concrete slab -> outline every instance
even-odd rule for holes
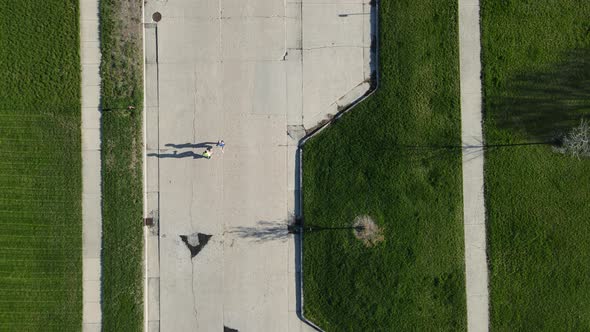
[[[101,133],[100,129],[96,128],[90,128],[83,126],[82,135],[82,150],[95,151],[100,150],[101,142]],[[91,153],[90,155],[95,155]]]
[[[290,314],[297,314],[298,309],[299,293],[297,281],[299,280],[300,274],[299,272],[290,272],[287,276],[287,285],[288,287],[287,292],[289,301],[288,302],[288,310]]]
[[[151,277],[148,280],[148,303],[159,303],[160,297],[159,290],[160,292],[160,279]],[[159,306],[148,306],[148,317],[153,321],[159,321],[160,318],[159,313]]]
[[[86,332],[101,332],[101,323],[83,323],[83,331]]]
[[[149,321],[148,324],[148,331],[151,332],[158,332],[160,331],[159,320],[157,321]]]
[[[100,125],[101,112],[98,108],[94,107],[87,107],[82,109],[82,123],[84,123],[83,128],[96,129],[100,129],[101,123]]]
[[[147,238],[150,240],[154,239],[151,236],[155,237],[159,237],[159,209],[158,211],[159,205],[159,190],[155,192],[148,192],[146,196],[147,214],[148,217],[153,217],[157,227],[155,231],[149,230],[153,233]],[[158,241],[157,243],[159,243],[159,239]],[[152,246],[154,245],[149,244]]]
[[[146,187],[146,192],[149,193],[159,192],[159,184],[157,180],[159,172],[159,160],[156,156],[160,154],[159,150],[155,149],[150,149],[146,151],[148,156],[146,160],[146,175],[148,179],[154,179],[149,181],[144,184]]]
[[[336,102],[339,108],[343,109],[352,104],[363,96],[364,96],[366,92],[370,89],[370,82],[363,82],[353,88],[345,95],[340,98]]]
[[[96,19],[88,19],[82,20],[80,21],[80,25],[81,37],[80,35],[81,42],[86,42],[91,41],[98,42],[99,40],[99,34],[98,29],[95,29],[98,23],[98,18],[94,18]]]
[[[209,61],[220,58],[221,51],[220,47],[219,28],[220,30],[219,22],[215,20],[193,20],[183,21],[175,19],[168,19],[158,24],[158,56],[160,64],[173,63],[189,63],[196,60]]]
[[[285,7],[283,2],[274,0],[226,0],[221,2],[221,11],[223,15],[222,18],[251,17],[279,17],[285,15]]]
[[[96,64],[84,64],[86,65],[82,65],[82,74],[83,80],[82,84],[84,85],[91,86],[100,86],[100,65]]]
[[[286,52],[285,29],[285,21],[284,17],[274,17],[254,17],[234,18],[228,19],[221,24],[221,55],[223,60],[235,60],[242,61],[263,60],[278,61],[284,58]]]
[[[81,88],[82,95],[83,97],[81,103],[82,108],[91,109],[89,108],[94,108],[95,110],[99,109],[100,101],[100,86],[94,84],[90,85],[83,85]],[[86,122],[82,123],[82,127],[86,126]],[[94,124],[87,124],[91,127],[94,127]],[[83,80],[86,81],[85,77]],[[90,79],[87,80],[90,81]]]
[[[303,44],[302,17],[302,3],[287,3],[285,7],[286,25],[286,45],[287,49],[301,49]]]
[[[146,22],[152,22],[151,17],[153,13],[157,11],[162,14],[162,22],[173,20],[183,22],[198,19],[215,19],[219,17],[220,13],[220,4],[219,0],[203,0],[199,1],[187,0],[175,0],[175,6],[168,6],[164,1],[150,1],[146,6]]]
[[[97,247],[94,248],[98,249],[95,251],[100,254],[100,242],[100,238],[96,239],[96,235],[98,233],[99,235],[102,231],[101,226],[99,222],[98,216],[95,216],[95,223],[90,223],[89,222],[88,227],[84,227],[83,233],[84,239],[85,240],[96,243]],[[82,196],[88,197],[88,195],[84,195]],[[95,238],[95,239],[89,239],[93,237]],[[92,195],[90,196],[94,196],[96,195]]]
[[[321,48],[308,50],[304,50],[303,69],[303,123],[306,128],[311,128],[331,114],[334,115],[338,110],[329,109],[332,104],[360,83],[364,82],[363,48],[355,47],[341,47],[333,48]]]
[[[342,97],[364,81],[363,18],[350,16],[340,20],[337,15],[341,11],[363,10],[362,1],[324,6],[332,14],[329,37],[319,30],[308,35],[315,43],[336,41],[342,45],[327,51],[318,50],[316,55],[304,53],[302,3],[298,1],[264,0],[179,1],[167,2],[148,0],[146,4],[146,21],[150,22],[150,12],[160,11],[164,19],[156,25],[146,25],[146,118],[148,158],[147,163],[147,213],[158,213],[159,241],[159,261],[154,260],[154,244],[148,246],[148,274],[160,276],[149,280],[148,293],[148,329],[216,331],[226,326],[243,331],[308,331],[312,329],[297,317],[297,273],[300,269],[293,237],[287,235],[287,226],[295,213],[298,190],[296,182],[296,155],[298,140],[304,135],[303,115],[307,107],[313,115],[320,114],[338,101],[347,102]],[[179,236],[197,232],[213,236],[195,257]],[[214,146],[211,160],[200,157],[206,145],[213,146],[218,139],[225,139],[224,152]],[[320,27],[325,17],[310,12],[315,28]]]
[[[154,282],[150,280],[158,279],[159,284],[160,269],[159,264],[159,245],[157,240],[157,236],[150,235],[148,238],[149,244],[147,254],[147,263],[148,268],[147,272],[150,282]],[[156,287],[153,285],[147,285],[150,287]],[[159,293],[158,296],[159,299]]]
[[[158,82],[158,68],[156,65],[146,64],[145,68],[146,82],[144,89],[146,96],[146,111],[150,111],[149,107],[158,107],[159,103]],[[147,78],[151,78],[148,81]]]
[[[157,30],[157,26],[154,22],[154,24],[145,24],[144,35],[145,47],[144,51],[145,61],[146,66],[143,69],[147,71],[149,68],[148,64],[157,64]],[[146,76],[146,84],[151,83],[157,84],[157,79],[147,80],[147,73]],[[151,97],[157,97],[157,90],[156,93]],[[152,67],[157,70],[157,66]],[[153,106],[152,104],[148,106]],[[156,78],[156,76],[153,77]]]
[[[89,286],[83,289],[83,298],[89,302],[94,302],[99,303],[100,301],[100,281],[98,280],[89,280],[85,283]]]
[[[482,95],[477,92],[478,87],[465,87],[465,89],[462,89],[461,104],[463,108],[470,109],[482,109],[482,100],[477,97]],[[464,137],[469,145],[473,145],[482,146],[481,129],[476,126],[465,126],[461,128],[462,132],[462,137]],[[467,123],[477,123],[481,121],[481,115],[469,113],[462,115]],[[471,80],[465,79],[469,82]]]
[[[288,125],[303,125],[303,119],[302,117],[303,111],[303,55],[301,50],[290,49],[287,56],[285,66],[286,89],[287,93],[286,97],[287,117],[287,121]]]
[[[100,258],[90,258],[84,260],[83,269],[83,280],[97,281],[98,279],[96,277],[100,275],[101,267]]]
[[[377,24],[376,19],[377,13],[373,10],[374,8],[372,4],[366,2],[362,4],[362,23],[363,31],[362,35],[363,41],[363,47],[368,48],[372,46],[373,42],[376,42],[376,36],[375,25]]]
[[[151,135],[153,133],[157,133],[159,126],[159,114],[158,107],[147,107],[145,111],[145,115],[146,119],[145,124],[145,130],[151,134],[147,135],[146,142],[146,146],[147,150],[150,150],[150,153],[157,153],[159,146],[159,139],[158,135]],[[150,161],[148,158],[148,164]],[[149,170],[149,164],[148,166],[148,172]]]
[[[84,18],[84,20],[98,20],[99,10],[98,4],[94,1],[80,1],[80,12],[81,18]]]
[[[96,237],[97,231],[99,235],[101,230],[96,230],[94,231],[90,230],[90,227],[84,227],[83,237],[84,245],[84,253],[83,258],[100,258],[101,246],[101,237]],[[97,222],[98,226],[101,224]],[[94,227],[97,228],[99,227]],[[96,285],[91,285],[94,286]]]
[[[84,318],[83,323],[85,324],[89,323],[96,324],[101,323],[101,315],[100,302],[94,302],[84,301],[83,312],[83,316]]]
[[[81,58],[81,62],[83,65],[88,64],[100,64],[101,55],[100,50],[100,46],[98,41],[81,41],[81,46],[80,50]]]
[[[101,206],[94,203],[95,199],[100,199],[100,193],[96,192],[97,193],[83,193],[82,208],[83,219],[92,219],[96,220],[99,219],[101,212]]]
[[[364,47],[364,16],[370,13],[365,14],[362,2],[358,1],[353,3],[312,3],[304,2],[302,7],[303,27],[303,48],[307,50],[316,48],[337,47]]]

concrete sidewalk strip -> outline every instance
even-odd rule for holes
[[[101,264],[100,257],[102,233],[101,194],[101,169],[100,96],[100,75],[99,68],[101,55],[99,41],[98,0],[82,0],[80,4],[80,44],[82,69],[81,73],[82,137],[82,172],[83,194],[82,199],[83,247],[83,332],[101,331]]]
[[[478,0],[459,0],[459,43],[460,65],[461,115],[463,154],[463,192],[464,214],[465,257],[466,289],[468,332],[489,331],[488,269],[487,264],[484,189],[484,162],[482,124],[481,66],[480,57],[481,48],[480,41],[480,31],[479,4]]]

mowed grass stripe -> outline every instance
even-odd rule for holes
[[[555,153],[550,146],[518,146],[486,151],[485,177],[490,269],[490,318],[492,331],[589,331],[590,325],[590,160],[573,158]],[[579,123],[581,117],[590,118],[590,2],[577,0],[507,1],[483,0],[482,5],[482,46],[485,112],[484,126],[487,144],[512,144],[546,140],[568,131]]]
[[[37,256],[40,261],[44,260],[45,257],[63,257],[68,258],[69,256],[68,250],[77,250],[81,248],[81,245],[63,245],[63,242],[73,242],[77,239],[72,236],[63,236],[60,234],[55,234],[54,236],[39,238],[39,241],[44,241],[45,247],[53,246],[52,251],[44,252]],[[39,248],[43,248],[43,244],[30,244],[36,238],[24,237],[18,238],[14,236],[9,237],[4,237],[0,238],[0,243],[4,246],[11,248],[19,246],[26,248],[31,248],[35,249]]]
[[[40,197],[43,197],[43,194],[27,192],[22,191],[12,190],[11,191],[10,189],[5,191],[10,194],[12,198],[13,199],[17,200],[32,199]],[[58,192],[54,195],[55,201],[65,201],[68,196],[69,192],[61,191],[63,192]],[[53,193],[49,192],[46,192],[45,195],[50,195]]]
[[[79,331],[81,327],[82,306],[81,269],[82,238],[81,219],[80,63],[79,50],[79,0],[24,0],[14,1],[0,0],[0,77],[0,192],[0,322],[0,330],[31,331]]]
[[[3,229],[9,230],[12,228],[24,229],[29,230],[31,229],[47,231],[48,229],[53,230],[57,227],[67,227],[67,224],[62,224],[55,221],[61,221],[60,218],[54,218],[51,223],[44,224],[36,223],[28,223],[21,221],[14,223],[7,223],[3,224]],[[26,220],[25,218],[20,220]],[[61,232],[62,230],[58,230]],[[78,233],[74,231],[76,234]]]

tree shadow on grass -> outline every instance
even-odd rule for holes
[[[484,151],[489,152],[495,151],[500,149],[515,148],[517,149],[521,147],[528,146],[539,145],[554,146],[560,144],[560,139],[548,138],[546,140],[540,141],[533,141],[522,143],[498,144],[487,144],[480,142],[470,145],[396,145],[392,146],[392,150],[396,154],[396,158],[413,162],[438,161],[461,154],[464,162],[468,162],[482,155]]]
[[[581,117],[590,115],[590,49],[575,49],[564,54],[562,61],[542,71],[519,74],[508,80],[504,95],[487,96],[488,106],[494,112],[488,115],[498,128],[508,130],[514,134],[519,134],[529,139],[541,139],[554,137],[562,135],[578,124]]]

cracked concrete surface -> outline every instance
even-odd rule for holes
[[[150,331],[216,331],[226,326],[243,331],[306,331],[312,329],[298,318],[296,280],[300,271],[297,265],[293,235],[287,233],[288,222],[296,212],[297,183],[295,175],[297,143],[306,131],[361,96],[370,88],[367,79],[371,77],[371,11],[368,1],[201,0],[148,1],[145,10],[146,30],[146,103],[147,195],[148,213],[155,218],[159,229],[148,240],[148,323]],[[178,234],[191,234],[197,231],[213,235],[205,249],[192,259]],[[184,144],[214,141],[224,139],[226,143],[224,154],[216,147],[212,159],[182,157],[200,154],[202,149]],[[165,158],[163,153],[173,144],[177,153]],[[156,25],[150,19],[157,10],[163,17]]]

